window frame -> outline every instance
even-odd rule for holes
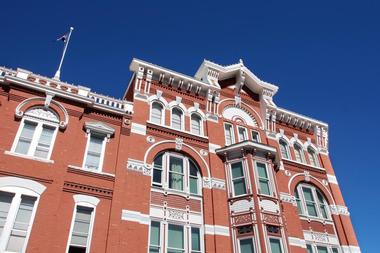
[[[108,142],[109,138],[106,134],[100,133],[93,131],[92,132],[91,130],[86,133],[87,142],[86,140],[86,146],[83,159],[82,167],[84,170],[96,172],[102,172],[103,170],[103,165],[105,156],[106,144]],[[87,168],[86,165],[90,144],[92,134],[93,135],[99,137],[103,137],[101,152],[99,159],[99,161],[98,168],[96,169]]]
[[[253,249],[254,250],[253,253],[257,253],[259,252],[255,252],[258,250],[256,244],[255,236],[253,235],[249,235],[251,236],[246,236],[238,237],[237,239],[238,249],[238,253],[241,253],[241,240],[248,240],[250,239],[252,241]]]
[[[304,150],[302,145],[298,143],[295,142],[293,145],[294,155],[295,156],[294,159],[296,162],[302,163],[305,163]],[[299,161],[297,158],[297,151],[299,151],[300,159]]]
[[[260,134],[259,132],[255,130],[251,130],[251,138],[253,142],[260,143],[261,141]],[[257,140],[255,140],[254,135],[258,136],[257,137]]]
[[[249,138],[247,128],[239,125],[237,125],[238,143],[239,142],[245,141],[250,139]],[[243,130],[243,139],[241,139],[240,134],[240,130]]]
[[[10,237],[20,205],[21,204],[22,196],[27,196],[36,198],[30,218],[28,229],[26,233],[24,244],[22,248],[21,253],[26,252],[28,242],[34,222],[39,202],[40,195],[31,190],[15,186],[0,187],[0,191],[12,194],[14,194],[11,202],[2,233],[0,235],[0,251],[6,253],[11,251],[6,251],[9,241]]]
[[[290,159],[291,155],[290,157],[289,143],[282,138],[281,139],[280,137],[279,142],[281,157],[284,159]],[[281,147],[283,147],[285,152],[286,157],[285,155],[284,157],[283,151]],[[282,145],[283,144],[285,145]]]
[[[331,213],[329,209],[329,205],[323,192],[313,185],[309,184],[301,183],[297,185],[296,189],[298,193],[300,200],[303,213],[299,214],[307,217],[311,219],[318,219],[331,221],[332,219]],[[307,188],[311,190],[312,196],[314,200],[314,206],[316,210],[317,216],[313,216],[309,214],[306,203],[306,200],[304,195],[303,188]],[[325,210],[327,218],[324,218],[321,209],[320,205],[321,205],[317,192],[322,196],[324,201],[323,205],[326,207]]]
[[[170,126],[173,129],[180,131],[184,131],[185,129],[185,123],[184,125],[185,119],[184,121],[185,117],[183,109],[177,106],[173,106],[175,107],[172,107],[170,111],[171,111]],[[173,124],[173,110],[177,110],[181,112],[180,122],[181,126],[180,124],[180,129],[174,127]]]
[[[149,118],[150,122],[155,123],[153,124],[165,125],[165,105],[163,103],[158,100],[154,100],[150,105],[150,116]],[[153,121],[153,105],[156,104],[157,104],[161,106],[161,116],[160,123],[157,123]]]
[[[249,176],[247,173],[246,168],[246,160],[242,159],[235,159],[237,160],[233,160],[228,163],[229,175],[230,180],[232,197],[240,197],[249,194]],[[237,163],[241,163],[242,165],[243,177],[238,178],[238,179],[242,178],[244,179],[245,189],[245,193],[243,194],[237,195],[235,194],[234,179],[232,173],[232,164],[236,164]]]
[[[58,131],[59,127],[59,122],[53,122],[33,117],[27,115],[27,112],[25,113],[21,121],[17,132],[12,145],[11,149],[11,153],[24,157],[39,160],[46,161],[50,161],[54,146]],[[54,128],[54,132],[52,136],[47,157],[45,158],[39,157],[35,155],[43,129],[44,125],[49,127]],[[35,129],[32,136],[30,145],[26,154],[16,152],[16,148],[20,140],[21,134],[25,126],[25,121],[36,125]]]
[[[307,146],[307,151],[310,165],[314,166],[315,167],[320,167],[319,158],[316,151],[315,150],[315,149],[309,146],[308,148]],[[314,159],[314,163],[313,161]]]
[[[273,239],[278,240],[280,242],[281,252],[281,253],[285,253],[284,242],[283,243],[283,238],[278,236],[273,236],[269,235],[268,238],[268,244],[269,252],[267,253],[272,253],[272,250],[270,244],[270,240]]]
[[[225,145],[228,146],[232,145],[236,143],[234,129],[233,124],[225,122],[224,123],[224,131],[225,141]],[[226,132],[226,126],[229,126],[231,138],[231,143],[228,144]]]
[[[269,166],[266,162],[255,160],[254,163],[255,171],[255,175],[257,187],[257,190],[260,195],[268,196],[272,197],[276,195],[275,193],[275,189],[273,185],[273,177],[271,171],[268,167]],[[258,170],[258,163],[262,164],[266,167],[265,168],[268,178],[266,179],[267,181],[270,193],[269,195],[262,193],[260,186],[260,178]]]
[[[195,112],[193,112],[192,114],[191,112],[190,119],[190,133],[195,134],[193,135],[204,136],[204,131],[203,120],[200,114]],[[199,133],[200,134],[196,133],[193,132],[192,117],[195,116],[199,118]]]

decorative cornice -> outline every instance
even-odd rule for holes
[[[204,177],[203,180],[203,186],[204,188],[213,189],[225,190],[225,180],[216,178],[212,178]]]
[[[287,193],[281,192],[280,193],[280,200],[283,202],[292,204],[293,206],[297,206],[296,200],[295,196],[292,195]]]
[[[127,164],[127,169],[142,173],[142,174],[147,176],[151,176],[152,170],[153,169],[149,166],[146,166],[143,161],[136,160],[129,158]]]

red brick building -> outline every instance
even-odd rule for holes
[[[123,99],[119,100],[98,94],[83,86],[77,86],[38,75],[22,69],[15,71],[0,67],[0,252],[115,253],[121,252],[158,253],[244,253],[259,252],[282,253],[359,253],[360,249],[328,153],[328,124],[278,107],[272,100],[279,87],[258,79],[242,62],[225,67],[205,60],[193,78],[135,58],[129,67],[133,74]]]

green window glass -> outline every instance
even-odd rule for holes
[[[162,175],[163,171],[162,162],[163,155],[161,154],[154,159],[153,176],[153,184],[156,185],[161,185],[162,183]]]
[[[320,192],[318,191],[317,190],[317,194],[320,210],[323,218],[326,219],[328,218],[327,213],[327,209],[324,198]]]
[[[303,213],[302,209],[301,200],[300,200],[298,191],[296,188],[295,193],[295,198],[296,200],[298,213],[301,214]]]
[[[317,217],[318,215],[317,216],[316,204],[313,196],[312,191],[311,189],[306,187],[302,187],[305,200],[308,214],[311,216]]]
[[[249,239],[244,239],[240,240],[240,253],[254,253],[254,250],[253,241],[250,237]]]
[[[279,141],[280,147],[280,151],[283,158],[289,159],[289,157],[287,145],[283,140],[281,140]]]
[[[270,238],[270,243],[271,253],[282,253],[282,248],[280,239],[276,238]]]
[[[317,252],[320,253],[328,253],[328,251],[327,247],[321,246],[317,246]]]
[[[239,162],[231,164],[231,169],[232,179],[234,191],[234,195],[237,196],[241,195],[246,194],[246,188],[245,179],[244,175],[243,166],[242,162]]]
[[[313,253],[313,249],[311,245],[307,244],[306,247],[307,245],[307,253]]]
[[[169,188],[177,190],[183,190],[183,180],[184,176],[183,169],[183,159],[178,157],[170,156],[169,176]]]
[[[200,239],[200,232],[199,228],[192,227],[191,230],[191,252],[194,253],[199,253],[201,252]]]
[[[150,240],[149,253],[159,253],[160,251],[160,223],[158,222],[153,221],[151,222],[150,235]]]
[[[182,226],[169,224],[168,229],[168,247],[167,252],[170,253],[181,253],[185,251],[184,248],[184,231]]]
[[[256,166],[257,172],[259,179],[259,189],[261,194],[270,195],[271,195],[269,178],[267,170],[266,165],[262,163],[257,163]]]
[[[190,168],[189,175],[189,181],[190,193],[194,194],[198,194],[198,169],[194,163],[190,160],[189,161]]]
[[[337,248],[332,248],[332,253],[339,253],[339,252]]]

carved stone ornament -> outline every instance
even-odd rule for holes
[[[147,140],[148,143],[154,143],[155,142],[155,138],[152,136],[147,136],[146,140]]]
[[[182,138],[176,138],[175,147],[176,150],[178,151],[182,150],[183,140]]]
[[[310,176],[310,172],[308,171],[304,171],[305,179],[306,182],[310,182],[311,178]]]
[[[208,154],[208,152],[206,150],[202,149],[201,148],[200,153],[202,156],[207,156]]]
[[[168,209],[170,208],[167,209],[168,213],[167,217],[170,219],[179,220],[185,220],[186,214],[186,212],[180,210],[174,209]]]
[[[25,115],[36,118],[45,119],[43,120],[51,121],[57,123],[59,122],[59,120],[58,118],[52,111],[41,108],[34,108],[36,109],[32,109],[26,112]]]
[[[284,173],[286,176],[290,177],[291,176],[291,172],[289,170],[285,170]]]

